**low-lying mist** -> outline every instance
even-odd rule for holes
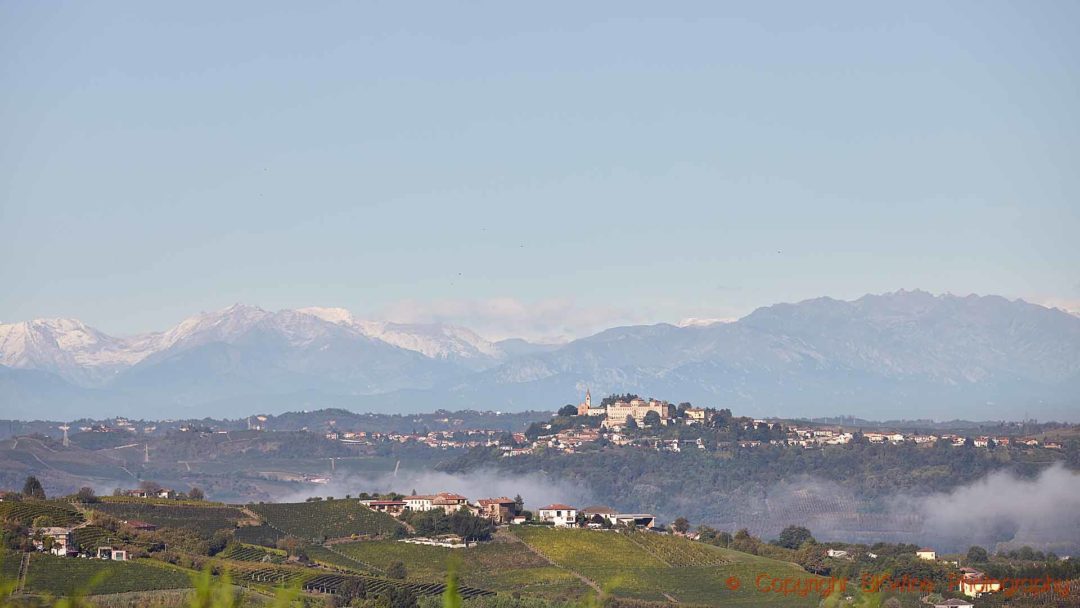
[[[775,485],[767,493],[766,512],[741,520],[737,516],[735,524],[772,538],[787,524],[807,525],[819,540],[853,541],[870,543],[878,540],[924,544],[941,551],[961,551],[972,545],[980,545],[993,550],[1008,549],[1026,545],[1063,554],[1080,551],[1080,475],[1056,463],[1031,480],[1006,472],[996,472],[948,492],[926,494],[898,493],[875,499],[859,499],[849,490],[833,482],[807,477]]]
[[[354,473],[322,485],[275,499],[282,502],[300,502],[313,495],[342,497],[349,493],[354,496],[362,492],[396,492],[408,494],[414,490],[419,494],[431,494],[439,492],[452,492],[461,494],[473,501],[479,498],[506,496],[512,498],[519,494],[523,497],[527,510],[558,502],[580,506],[594,503],[594,496],[587,488],[567,481],[553,479],[546,474],[538,473],[510,477],[490,471],[479,471],[462,474],[455,474],[433,471],[401,470],[397,474],[389,473],[370,475]]]

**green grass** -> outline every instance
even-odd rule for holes
[[[372,511],[354,499],[338,499],[300,503],[273,503],[249,505],[250,509],[262,517],[271,526],[291,535],[306,539],[320,541],[325,538],[342,538],[354,535],[365,536],[389,536],[402,526],[393,518],[385,514]]]
[[[182,505],[173,503],[165,504],[146,502],[120,502],[91,505],[93,509],[107,514],[121,520],[141,520],[161,527],[186,528],[193,529],[206,536],[217,530],[235,528],[238,520],[246,518],[239,509],[231,507]]]
[[[92,594],[106,594],[137,591],[186,588],[193,586],[189,575],[181,571],[137,561],[122,562],[92,559],[62,558],[41,554],[33,554],[31,558],[25,589],[32,592],[50,594],[56,596],[67,596],[77,592],[84,592]],[[91,581],[98,583],[91,587]]]
[[[515,527],[514,534],[558,564],[585,576],[613,595],[653,601],[670,601],[671,597],[679,602],[731,606],[816,606],[821,597],[802,598],[762,592],[754,588],[758,575],[781,578],[819,579],[792,564],[710,546],[698,545],[692,541],[677,538],[647,539],[642,532],[630,536],[614,532],[530,527]],[[725,583],[730,576],[739,579],[738,590],[730,590]],[[657,555],[662,555],[671,566],[666,565]]]
[[[60,501],[24,500],[22,501],[8,501],[0,502],[0,520],[12,520],[28,526],[32,524],[33,520],[40,516],[48,517],[52,526],[70,526],[82,522],[84,518],[70,503]]]
[[[384,570],[394,561],[400,561],[406,565],[408,581],[439,581],[445,578],[450,560],[457,560],[459,578],[463,584],[503,592],[518,592],[554,598],[577,597],[585,594],[588,588],[582,581],[566,570],[552,565],[517,542],[494,542],[464,549],[453,549],[411,544],[394,541],[361,541],[363,542],[335,544],[333,549],[359,562]],[[349,560],[339,559],[330,563],[349,568]],[[322,560],[323,554],[316,558]]]

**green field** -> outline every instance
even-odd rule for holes
[[[395,519],[383,513],[374,512],[354,499],[338,499],[300,503],[273,503],[249,505],[249,508],[261,517],[272,527],[291,535],[319,542],[327,538],[340,538],[354,536],[389,536],[402,527]]]
[[[61,501],[29,500],[9,501],[0,502],[0,520],[12,520],[28,526],[32,524],[33,520],[40,516],[48,517],[50,521],[49,525],[58,526],[69,526],[83,521],[83,516],[69,503]]]
[[[450,561],[456,559],[460,580],[464,584],[502,592],[518,592],[556,599],[580,597],[588,591],[587,585],[567,570],[553,565],[531,552],[512,536],[500,535],[495,542],[464,549],[453,549],[411,544],[394,541],[377,541],[337,544],[333,549],[355,560],[385,570],[393,561],[400,561],[406,565],[408,579],[418,581],[438,581],[445,578]],[[343,567],[349,567],[347,559],[332,562]]]
[[[186,528],[193,529],[205,535],[211,534],[217,530],[235,528],[238,520],[246,518],[242,512],[234,507],[163,504],[147,502],[119,502],[92,505],[93,509],[107,514],[121,520],[141,520],[161,527]]]
[[[92,559],[61,558],[42,554],[32,554],[26,582],[27,591],[58,596],[65,596],[80,592],[90,594],[105,594],[125,592],[183,588],[192,587],[189,575],[179,570],[148,562],[135,561],[123,562]]]
[[[623,534],[614,532],[556,529],[541,527],[522,526],[513,529],[516,536],[554,562],[590,579],[612,594],[646,600],[733,606],[816,606],[821,598],[812,596],[803,598],[762,592],[754,587],[759,575],[779,578],[818,579],[795,565],[676,538],[650,539],[646,533]],[[736,577],[740,583],[736,590],[728,589],[728,577]]]

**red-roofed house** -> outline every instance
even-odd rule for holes
[[[490,519],[496,523],[509,523],[516,514],[516,504],[514,500],[506,497],[499,497],[497,498],[485,498],[477,500],[477,505],[479,509],[479,515]]]
[[[563,504],[556,503],[539,508],[538,515],[540,521],[547,522],[551,522],[558,527],[570,527],[576,524],[577,511],[574,507]]]
[[[432,501],[432,508],[442,508],[447,514],[451,514],[457,511],[462,507],[467,505],[468,499],[464,496],[457,494],[444,492],[436,495]]]

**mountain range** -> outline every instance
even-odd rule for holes
[[[167,331],[124,338],[110,336],[75,319],[44,319],[0,325],[0,417],[68,419],[122,415],[144,418],[217,417],[327,407],[406,413],[440,408],[505,410],[550,409],[578,400],[587,387],[596,395],[627,392],[736,410],[753,415],[808,416],[851,414],[867,418],[1080,419],[1080,319],[1069,312],[996,296],[935,295],[920,291],[901,291],[846,301],[822,298],[761,308],[736,321],[617,327],[561,345],[533,344],[521,339],[490,342],[469,329],[443,324],[405,324],[359,319],[341,308],[307,308],[273,312],[245,304],[193,316]]]

